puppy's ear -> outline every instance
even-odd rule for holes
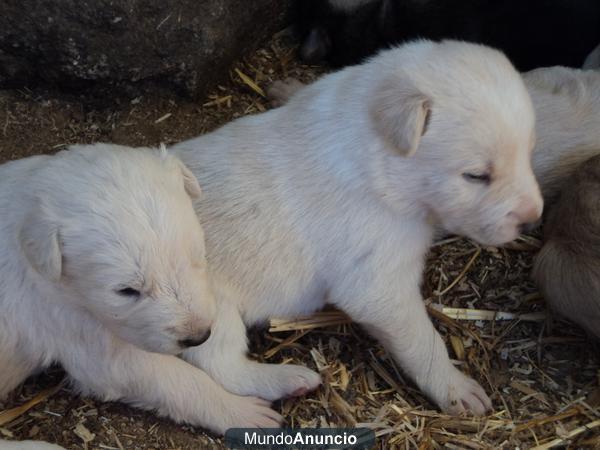
[[[199,184],[197,179],[193,173],[183,163],[179,161],[180,168],[182,173],[184,184],[184,189],[192,199],[199,198],[202,192]]]
[[[19,232],[19,239],[22,250],[28,261],[35,270],[47,279],[54,282],[60,281],[62,270],[62,257],[59,239],[59,233],[58,226],[49,217],[41,205],[37,205],[33,211],[28,214]]]
[[[386,81],[377,89],[371,104],[370,113],[377,133],[402,156],[409,156],[415,153],[420,142],[421,137],[426,133],[430,117],[432,101],[409,82],[395,77],[395,79]]]

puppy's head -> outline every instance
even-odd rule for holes
[[[372,61],[381,65],[379,72],[383,75],[372,96],[370,110],[373,127],[389,151],[385,168],[390,185],[406,190],[406,177],[410,178],[409,185],[415,190],[411,195],[448,231],[468,236],[484,244],[499,245],[515,239],[522,230],[539,219],[542,208],[542,199],[531,168],[531,152],[534,145],[534,112],[529,96],[520,77],[504,55],[487,47],[462,42],[446,41],[439,44],[422,40],[382,54]]]
[[[197,180],[179,160],[163,151],[138,150],[106,145],[77,147],[56,156],[35,182],[40,188],[35,195],[34,206],[25,220],[20,233],[21,245],[28,262],[40,275],[63,288],[74,307],[85,308],[117,336],[148,351],[176,354],[186,347],[201,344],[208,336],[216,308],[207,275],[203,232],[193,209],[192,199],[201,193]]]

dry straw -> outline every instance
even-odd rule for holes
[[[441,413],[408,381],[383,348],[369,337],[343,313],[331,310],[295,320],[273,320],[268,331],[256,331],[250,334],[254,356],[266,362],[303,364],[320,371],[325,382],[322,388],[305,398],[289,400],[273,405],[285,415],[289,426],[368,426],[375,430],[380,449],[455,449],[600,448],[600,396],[598,359],[585,335],[576,327],[566,322],[549,318],[543,302],[529,276],[533,256],[540,245],[539,235],[520,239],[503,249],[481,247],[461,238],[447,238],[432,247],[423,281],[423,293],[428,310],[459,368],[477,379],[492,397],[495,412],[485,418],[451,417]],[[170,103],[151,114],[141,111],[142,104],[132,104],[129,114],[111,114],[105,121],[111,130],[125,127],[128,136],[150,124],[163,141],[174,141],[189,137],[245,114],[257,113],[268,108],[264,90],[272,80],[293,76],[309,81],[319,74],[319,69],[300,65],[294,58],[294,51],[279,35],[231,73],[231,84],[217,87],[204,104],[185,109]],[[188,442],[204,442],[218,447],[221,443],[201,431],[177,428],[177,432],[160,432],[165,423],[148,414],[142,422],[139,435],[128,426],[120,430],[119,425],[140,414],[124,407],[95,422],[90,418],[85,424],[96,436],[79,431],[89,441],[89,448],[148,448],[150,436],[166,448],[206,448],[206,444],[184,444]],[[32,425],[42,427],[40,435],[52,436],[53,426],[66,427],[79,422],[54,422],[52,414],[39,415],[40,407],[30,409],[34,404],[47,401],[66,418],[72,402],[78,402],[77,411],[92,411],[101,408],[91,400],[69,397],[65,389],[46,400],[53,391],[45,391],[32,398],[39,390],[34,385],[9,406],[17,406],[1,413],[0,431],[24,438],[29,436]],[[98,138],[95,129],[90,128],[79,134]],[[72,428],[63,431],[72,437]],[[187,439],[178,440],[183,432]]]

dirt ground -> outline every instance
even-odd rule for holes
[[[481,382],[493,399],[496,412],[485,419],[451,418],[441,414],[408,382],[380,346],[336,313],[328,313],[310,321],[297,321],[250,333],[254,357],[271,362],[297,362],[322,371],[326,386],[305,398],[275,403],[290,426],[367,425],[377,430],[379,448],[531,448],[549,443],[568,444],[571,448],[600,447],[600,367],[598,355],[581,330],[565,321],[547,318],[543,300],[528,277],[533,257],[539,245],[539,235],[532,235],[502,249],[482,247],[468,240],[452,238],[435,246],[431,251],[423,286],[424,296],[457,364]],[[0,91],[0,162],[41,153],[53,153],[73,143],[111,142],[136,146],[169,144],[204,133],[235,118],[267,110],[268,102],[241,78],[236,68],[264,89],[272,80],[293,76],[309,81],[323,71],[297,63],[293,48],[276,38],[263,48],[234,66],[228,78],[202,101],[181,98],[172,93],[155,91],[135,98],[90,97],[84,93],[76,95],[41,89],[32,90]],[[223,448],[222,440],[201,430],[175,423],[118,403],[105,403],[75,395],[66,384],[49,397],[42,390],[57,385],[64,375],[58,366],[27,381],[0,406],[0,411],[16,407],[42,394],[42,402],[0,428],[0,437],[20,439],[43,439],[73,449],[178,449]],[[439,312],[442,306],[468,309],[480,315],[479,320],[456,320],[448,309],[445,316]],[[489,320],[485,310],[514,314],[506,320]]]

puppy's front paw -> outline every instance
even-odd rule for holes
[[[295,397],[304,395],[318,388],[318,386],[322,383],[321,376],[317,373],[303,366],[291,365],[278,365],[277,368],[279,373],[277,375],[280,386],[280,397]]]
[[[492,404],[490,399],[482,387],[474,380],[468,377],[454,367],[453,366],[448,387],[447,399],[440,405],[445,412],[454,415],[458,415],[466,413],[478,416],[482,416],[492,409]]]
[[[245,397],[232,395],[226,406],[226,411],[213,411],[213,416],[217,419],[218,423],[213,428],[222,435],[230,428],[279,428],[284,418],[277,412],[270,408],[270,402],[254,397]]]
[[[316,389],[322,382],[319,374],[305,367],[296,365],[272,364],[258,364],[254,366],[253,383],[249,385],[247,394],[257,396],[271,401],[283,398],[300,396]]]

